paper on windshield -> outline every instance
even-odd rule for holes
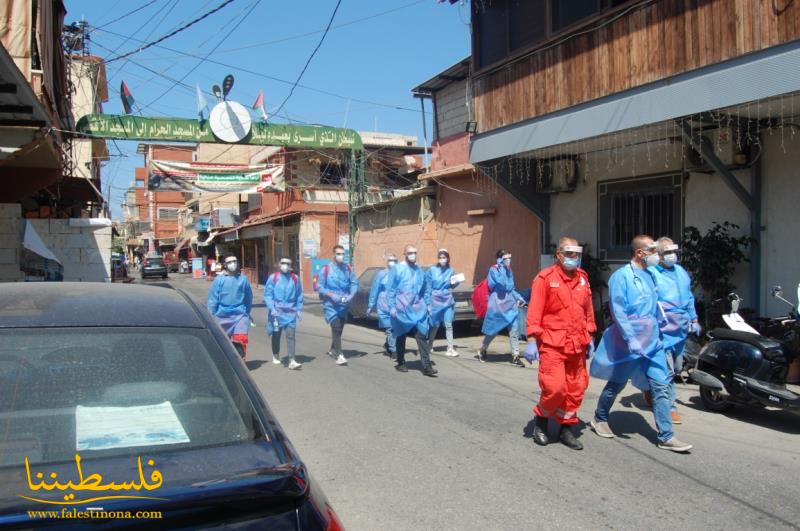
[[[116,448],[186,443],[190,441],[170,402],[167,401],[156,405],[121,407],[89,407],[77,405],[76,410],[76,450],[102,450]]]
[[[745,322],[743,318],[737,313],[735,314],[728,314],[722,316],[724,321],[728,327],[732,330],[758,334],[758,332]]]

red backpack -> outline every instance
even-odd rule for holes
[[[488,307],[489,290],[488,285],[488,279],[485,279],[476,285],[472,295],[472,305],[477,318],[485,318]]]

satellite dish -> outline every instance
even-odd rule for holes
[[[231,90],[234,84],[234,75],[228,75],[224,78],[223,85],[223,97],[227,97]]]
[[[217,138],[224,142],[231,143],[235,143],[240,141],[247,137],[251,129],[251,117],[249,112],[242,104],[232,101],[223,101],[215,106],[211,111],[209,119],[209,123],[211,130]]]
[[[216,97],[218,101],[222,101],[222,89],[218,86],[220,85],[213,85],[212,87],[212,91],[213,93]]]

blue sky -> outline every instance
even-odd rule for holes
[[[362,130],[376,130],[416,135],[422,143],[422,124],[418,101],[411,96],[410,89],[469,55],[469,2],[439,4],[434,0],[342,0],[330,31],[299,84],[310,88],[298,87],[280,114],[270,119],[275,122],[297,121],[342,126]],[[237,80],[229,98],[249,106],[263,88],[267,110],[271,114],[280,105],[320,38],[336,4],[336,0],[236,0],[214,14],[161,44],[171,50],[156,46],[107,65],[110,95],[104,111],[110,114],[123,112],[118,93],[121,81],[125,80],[144,116],[196,116],[195,84],[208,93],[212,84],[221,84],[225,75],[233,74]],[[66,0],[67,23],[84,19],[95,29],[91,33],[90,53],[108,59],[139,48],[221,4],[224,0]],[[137,142],[108,143],[112,158],[103,168],[104,191],[111,181],[113,217],[120,217],[124,192],[133,177],[133,168],[142,164],[141,156],[135,153]],[[143,5],[142,10],[111,24],[113,20]],[[182,78],[188,88],[173,83]],[[336,94],[332,96],[308,88]]]

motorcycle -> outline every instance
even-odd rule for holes
[[[737,311],[742,300],[737,294],[730,294],[731,312],[722,318],[729,328],[715,328],[707,334],[709,340],[699,353],[691,377],[699,385],[700,398],[707,409],[717,412],[726,412],[736,405],[768,406],[797,411],[800,406],[800,385],[787,385],[786,378],[789,366],[800,354],[797,343],[800,336],[800,317],[795,306],[782,297],[782,289],[777,285],[772,291],[772,296],[793,307],[788,317],[765,320],[762,329],[771,328],[776,337],[766,337],[747,324]],[[797,293],[800,300],[800,285]]]

